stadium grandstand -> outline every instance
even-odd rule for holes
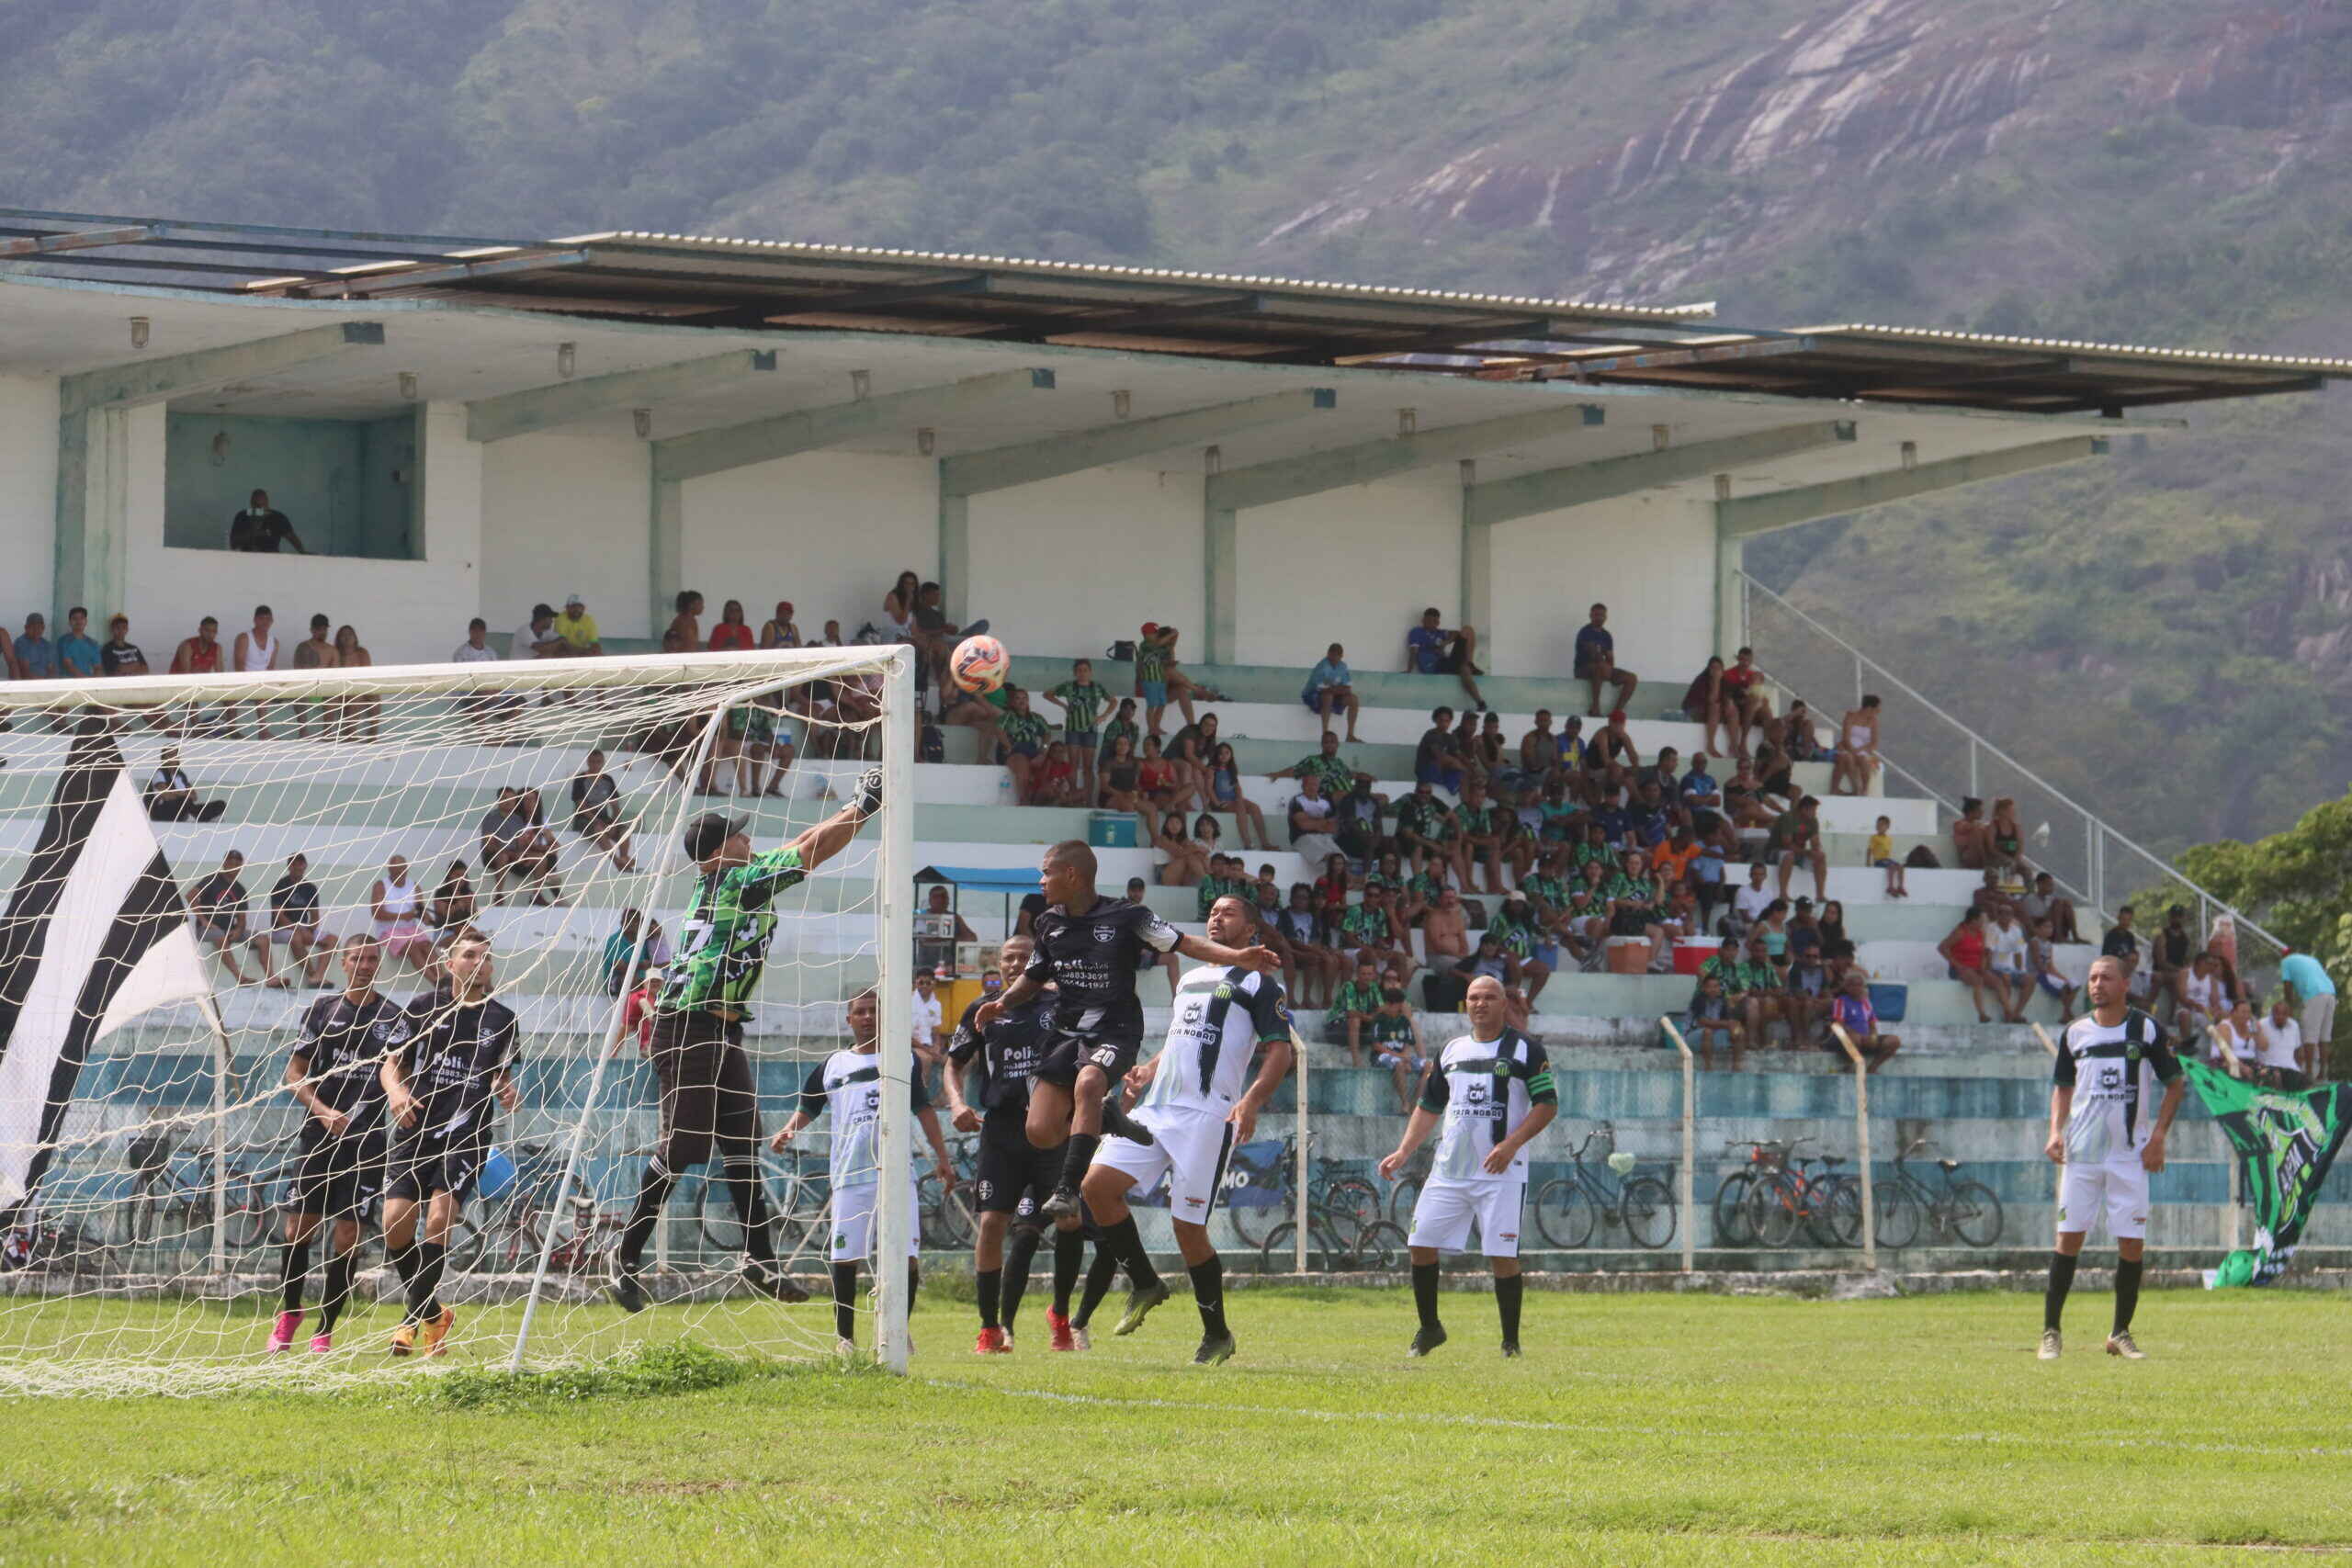
[[[1850,1239],[1726,1234],[1709,1200],[1752,1144],[1849,1162],[1860,1082],[1816,1031],[1749,1042],[1736,1074],[1718,1046],[1686,1130],[1682,1063],[1664,1020],[1690,1011],[1703,950],[1727,911],[1782,961],[1816,943],[1733,903],[1752,856],[1774,889],[1842,907],[1840,963],[1872,987],[1901,1051],[1867,1081],[1877,1159],[1927,1141],[2002,1204],[1973,1247],[1921,1227],[1911,1254],[1923,1268],[2003,1250],[2040,1257],[2052,1200],[2039,1124],[2050,1060],[2030,1025],[1952,976],[1947,940],[1991,884],[2012,902],[2049,870],[2079,938],[2052,962],[2079,985],[2117,905],[2149,892],[2189,909],[2200,943],[2227,914],[1999,753],[1996,739],[1931,734],[1940,722],[1896,677],[1747,581],[1749,538],[2169,436],[2171,404],[2312,391],[2352,363],[1849,325],[1762,331],[1660,308],[623,231],[537,241],[402,236],[30,211],[0,212],[0,609],[12,635],[41,616],[17,679],[74,675],[58,659],[74,606],[92,645],[143,649],[141,668],[292,668],[314,615],[346,665],[479,661],[430,777],[414,772],[407,712],[236,712],[115,736],[141,779],[179,769],[186,813],[157,813],[156,838],[192,897],[234,851],[258,926],[290,857],[305,855],[328,935],[383,926],[388,844],[412,867],[428,938],[432,895],[453,860],[472,862],[473,919],[516,965],[526,1044],[512,1136],[548,1142],[582,1105],[616,1004],[603,984],[533,993],[528,973],[574,974],[614,942],[623,909],[565,788],[606,743],[592,721],[517,746],[462,728],[534,651],[670,654],[912,638],[933,652],[935,630],[982,621],[1013,653],[1012,682],[1062,734],[1046,695],[1088,660],[1114,701],[1177,680],[1158,734],[1191,759],[1130,787],[1164,807],[1138,820],[1061,778],[1042,751],[1018,776],[995,760],[1028,728],[925,682],[936,739],[914,772],[913,859],[949,912],[919,932],[923,966],[942,968],[950,1023],[1018,922],[1045,845],[1090,839],[1113,895],[1139,878],[1152,909],[1199,932],[1205,806],[1253,897],[1268,880],[1279,904],[1306,886],[1323,948],[1370,948],[1403,980],[1422,1040],[1457,1032],[1451,961],[1414,921],[1361,910],[1382,841],[1332,882],[1329,863],[1293,847],[1299,765],[1340,733],[1336,783],[1368,776],[1375,840],[1394,841],[1399,807],[1432,778],[1451,807],[1475,777],[1526,863],[1451,879],[1432,862],[1427,903],[1452,893],[1473,951],[1555,863],[1572,874],[1597,827],[1611,875],[1644,843],[1643,772],[1736,739],[1777,773],[1694,811],[1674,787],[1658,804],[1723,837],[1726,896],[1694,919],[1657,894],[1600,923],[1538,889],[1540,928],[1505,945],[1527,1030],[1546,1044],[1560,1086],[1562,1125],[1537,1152],[1540,1187],[1596,1124],[1661,1178],[1690,1176],[1696,1206],[1660,1235],[1546,1238],[1535,1266],[1670,1267],[1686,1237],[1698,1268],[1836,1265]],[[809,1064],[840,1043],[844,1002],[873,979],[874,861],[806,884],[752,1023],[764,1122],[787,1114]],[[783,842],[844,798],[867,761],[855,729],[813,721],[798,698],[771,720],[770,784],[729,757],[711,777],[613,745],[623,806],[725,793],[760,846]],[[218,1092],[202,1049],[130,1026],[100,1041],[69,1117],[79,1151],[50,1184],[60,1192],[127,1191],[125,1145],[95,1134],[201,1108]],[[1319,1171],[1358,1178],[1394,1143],[1398,1087],[1301,1005]],[[282,987],[231,942],[212,945],[221,1021],[243,1083],[274,1082],[302,1011],[319,995],[281,950]],[[2229,1223],[2229,1151],[2200,1113],[2174,1145],[2152,1244],[2210,1252]],[[0,743],[0,882],[17,886],[71,728],[19,715]],[[600,1204],[624,1210],[652,1134],[651,1069],[624,1052],[582,1171]],[[515,802],[553,844],[551,884],[488,874],[480,826]],[[670,839],[634,849],[669,875],[641,913],[673,935],[685,916],[686,866]],[[2021,796],[2021,847],[1989,859],[1959,804]],[[290,1100],[259,1100],[231,1141],[264,1150],[299,1123]],[[1355,705],[1327,722],[1305,696],[1334,643]],[[1543,767],[1521,750],[1541,709],[1580,739]],[[1840,715],[1884,696],[1885,749],[1850,739]],[[1706,665],[1754,648],[1757,681],[1710,688]],[[1440,706],[1464,717],[1459,753],[1427,749]],[[1802,795],[1818,799],[1818,840],[1775,821]],[[1214,793],[1216,743],[1230,743],[1231,783],[1256,816]],[[701,1246],[682,1211],[660,1237],[665,1259]],[[967,1255],[951,1215],[923,1240],[943,1261]],[[1410,669],[1408,634],[1437,618],[1431,665]],[[2237,924],[2243,963],[2267,964],[2258,934]],[[1144,988],[1154,1039],[1170,994]],[[2046,1028],[2061,1016],[2037,991],[2025,1005]]]

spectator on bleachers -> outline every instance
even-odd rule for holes
[[[945,1059],[945,1043],[940,1033],[944,1021],[944,1004],[937,990],[941,978],[953,979],[953,968],[944,964],[938,969],[917,968],[914,977],[914,989],[910,1003],[910,1024],[917,1075],[928,1081]]]
[[[1175,626],[1144,622],[1136,655],[1138,695],[1144,697],[1150,733],[1159,734],[1160,721],[1158,713],[1151,711],[1148,682],[1144,672],[1148,658],[1153,663],[1161,692],[1160,707],[1172,698],[1188,724],[1194,721],[1193,700],[1222,700],[1217,693],[1195,682],[1183,673],[1174,650],[1181,635]]]
[[[1967,796],[1962,799],[1959,815],[1951,824],[1951,836],[1956,865],[1962,869],[1982,870],[1988,866],[1990,855],[1989,827],[1984,818],[1984,802],[1978,797]]]
[[[1160,737],[1148,735],[1143,743],[1143,755],[1138,763],[1138,787],[1145,802],[1163,811],[1183,811],[1191,806],[1195,797],[1193,788],[1179,778],[1176,768],[1162,755]]]
[[[1010,682],[989,694],[967,694],[950,686],[941,689],[940,723],[971,728],[977,736],[981,761],[997,760],[1005,744],[1001,723],[1010,705]]]
[[[2014,907],[1997,871],[1988,868],[1984,873],[1980,886],[1972,892],[1971,905],[1982,912],[1989,923],[2000,911]]]
[[[1588,716],[1598,716],[1602,711],[1602,693],[1604,686],[1615,688],[1612,707],[1626,708],[1640,682],[1634,672],[1618,667],[1614,658],[1613,635],[1607,630],[1607,605],[1597,603],[1590,606],[1588,625],[1578,630],[1574,640],[1574,677],[1586,682],[1591,694]]]
[[[1333,835],[1341,851],[1352,861],[1369,863],[1387,848],[1389,841],[1382,829],[1385,799],[1373,793],[1369,779],[1359,774],[1351,787],[1334,802]]]
[[[1732,777],[1723,784],[1724,813],[1736,829],[1769,829],[1780,811],[1766,798],[1750,761],[1743,758],[1736,761]]]
[[[324,614],[314,614],[310,619],[308,637],[295,644],[288,652],[288,666],[295,671],[333,670],[341,662],[331,635],[332,623]],[[336,698],[316,695],[292,699],[297,738],[335,739]]]
[[[215,674],[220,671],[221,648],[217,637],[218,622],[216,616],[207,615],[201,618],[196,635],[183,639],[177,644],[169,669],[171,674]]]
[[[1598,775],[1597,784],[1610,793],[1624,789],[1642,764],[1640,753],[1628,730],[1626,711],[1621,707],[1611,711],[1600,729],[1596,730],[1586,745],[1585,765],[1588,775]]]
[[[426,971],[434,959],[433,942],[424,921],[424,902],[405,856],[395,854],[389,858],[385,870],[372,882],[368,900],[374,936],[387,956],[403,960],[419,971]]]
[[[142,794],[146,812],[152,820],[162,822],[192,821],[217,822],[227,807],[224,801],[204,799],[198,795],[185,768],[177,747],[167,745],[163,749],[157,767],[145,784]]]
[[[1450,879],[1466,887],[1466,874],[1459,841],[1459,824],[1451,807],[1435,795],[1430,780],[1418,781],[1414,792],[1397,804],[1394,840],[1417,873],[1427,870],[1441,883]]]
[[[920,583],[914,614],[914,641],[933,690],[946,682],[948,662],[963,634],[963,628],[946,619],[944,608],[944,590],[936,581]],[[986,623],[976,623],[974,630],[982,629]]]
[[[1746,931],[1763,919],[1766,911],[1778,896],[1768,885],[1770,869],[1761,860],[1749,863],[1747,883],[1736,890],[1732,901],[1734,916],[1744,939]]]
[[[1474,735],[1467,720],[1462,726],[1461,739],[1471,759],[1470,773],[1492,781],[1504,770],[1507,760],[1506,747],[1500,726],[1500,716],[1489,709],[1484,716],[1482,724]]]
[[[1781,814],[1772,824],[1768,838],[1768,852],[1779,869],[1778,888],[1785,897],[1792,874],[1799,864],[1810,864],[1815,878],[1816,901],[1826,899],[1827,859],[1819,825],[1817,798],[1801,795],[1791,809]]]
[[[1475,777],[1465,784],[1461,803],[1455,807],[1459,848],[1466,875],[1474,875],[1481,867],[1485,870],[1487,894],[1500,896],[1505,890],[1503,884],[1502,834],[1498,811],[1488,801],[1484,784]],[[1465,890],[1474,890],[1469,880],[1464,880]]]
[[[758,646],[763,650],[780,649],[797,649],[802,645],[801,634],[794,619],[795,608],[789,601],[777,601],[773,616],[764,622],[760,631]]]
[[[1703,669],[1688,685],[1680,708],[1687,721],[1702,726],[1702,743],[1698,759],[1727,756],[1719,731],[1736,738],[1740,734],[1739,705],[1724,685],[1725,666],[1721,655],[1712,655]]]
[[[1407,632],[1404,671],[1429,674],[1454,673],[1476,711],[1486,706],[1474,677],[1484,672],[1476,662],[1476,630],[1466,625],[1455,629],[1442,628],[1441,610],[1431,605],[1423,612],[1419,625]]]
[[[249,894],[239,877],[245,860],[239,851],[227,852],[218,871],[199,880],[188,892],[187,901],[194,928],[200,942],[217,955],[234,984],[240,987],[250,983],[237,965],[235,954],[238,948],[248,949],[259,966],[256,978],[267,976],[267,953],[249,928]]]
[[[1558,947],[1525,897],[1516,893],[1504,897],[1488,931],[1498,936],[1506,953],[1516,962],[1519,980],[1531,1010],[1558,963]]]
[[[107,677],[143,676],[151,672],[141,648],[129,640],[130,621],[126,615],[117,614],[108,619],[108,641],[100,648],[100,672]]]
[[[1102,808],[1125,812],[1137,810],[1140,802],[1139,764],[1134,754],[1131,738],[1122,734],[1114,739],[1100,769],[1100,786],[1095,804]]]
[[[547,603],[536,604],[529,617],[511,638],[507,658],[514,660],[527,660],[556,657],[563,650],[563,638],[555,631],[556,613]]]
[[[1322,1043],[1347,1048],[1351,1066],[1363,1066],[1363,1035],[1383,1006],[1382,988],[1378,981],[1376,964],[1369,959],[1357,959],[1351,967],[1351,977],[1339,987],[1325,1016]]]
[[[1288,944],[1292,965],[1285,981],[1295,1005],[1301,1009],[1328,1007],[1340,981],[1343,962],[1327,941],[1314,906],[1312,886],[1299,882],[1290,889],[1288,904],[1274,919]]]
[[[1894,856],[1890,817],[1882,815],[1877,818],[1873,832],[1866,842],[1863,857],[1865,864],[1881,869],[1885,875],[1885,894],[1890,900],[1907,897],[1905,883],[1905,865]]]
[[[340,737],[349,742],[364,739],[372,742],[380,738],[380,698],[372,693],[343,696],[337,703]],[[359,642],[356,629],[346,623],[337,628],[334,640],[336,668],[347,670],[371,668],[373,663],[371,651]]]
[[[497,741],[497,723],[505,715],[519,708],[525,699],[508,696],[491,687],[481,687],[465,694],[458,699],[458,706],[485,741]],[[450,662],[465,664],[500,662],[499,652],[487,643],[487,622],[480,616],[469,619],[466,639],[452,651]],[[509,744],[520,743],[511,739]]]
[[[1846,974],[1831,1016],[1864,1059],[1866,1074],[1877,1071],[1901,1048],[1899,1037],[1883,1030],[1870,996],[1868,978],[1857,970]]]
[[[88,611],[83,606],[74,606],[68,613],[67,629],[55,642],[58,674],[62,678],[88,680],[96,678],[99,671],[99,647],[87,634]]]
[[[2046,914],[2032,918],[2029,930],[2028,965],[2030,981],[2039,990],[2058,999],[2061,1019],[2072,1018],[2076,987],[2061,971],[2055,958],[2052,921]]]
[[[58,679],[61,673],[56,645],[46,637],[46,616],[33,612],[25,618],[23,633],[14,639],[13,653],[18,671],[17,679],[28,681]]]
[[[1080,770],[1085,799],[1093,800],[1098,794],[1097,767],[1102,746],[1102,716],[1113,704],[1109,690],[1094,681],[1091,661],[1081,658],[1072,662],[1070,679],[1043,692],[1044,699],[1062,710],[1062,734]]]
[[[606,996],[620,997],[633,971],[639,978],[648,971],[667,967],[672,956],[672,948],[658,921],[647,919],[637,908],[624,908],[619,916],[616,929],[602,947],[601,962]]]
[[[1136,716],[1136,700],[1132,697],[1118,698],[1115,710],[1101,729],[1101,758],[1107,761],[1115,739],[1124,735],[1130,742],[1130,754],[1140,759],[1144,736]]]
[[[1035,771],[1035,793],[1038,804],[1053,807],[1084,807],[1089,803],[1080,784],[1078,767],[1072,758],[1071,747],[1065,741],[1057,738],[1046,744],[1044,757]]]
[[[594,617],[589,614],[583,597],[576,592],[567,596],[562,613],[553,618],[549,628],[561,645],[560,651],[562,656],[582,657],[601,655],[603,651],[599,627]]]
[[[2209,953],[2199,953],[2191,958],[2188,969],[2182,977],[2173,1021],[2177,1033],[2186,1042],[2193,1042],[2229,1012],[2232,1000],[2219,957]]]
[[[1218,716],[1212,711],[1182,728],[1167,741],[1162,753],[1176,769],[1179,779],[1193,790],[1196,796],[1206,796],[1209,760],[1217,740],[1220,725]]]
[[[1311,774],[1301,779],[1299,793],[1291,801],[1287,816],[1292,849],[1311,862],[1320,861],[1340,851],[1333,834],[1333,803],[1322,794],[1320,777]]]
[[[1209,800],[1214,808],[1235,816],[1244,848],[1275,849],[1269,836],[1262,809],[1243,793],[1232,744],[1219,741],[1211,754],[1206,773]]]
[[[514,878],[531,896],[532,904],[545,907],[560,897],[560,886],[556,874],[559,862],[559,845],[537,821],[537,795],[528,788],[500,788],[496,804],[486,813],[481,825],[482,861],[491,875],[492,897],[503,891],[506,879]]]
[[[304,986],[314,989],[325,985],[329,964],[336,950],[336,938],[321,931],[321,899],[318,888],[309,878],[307,858],[299,852],[288,858],[285,872],[269,891],[270,928],[258,942],[266,987],[293,989],[293,979],[272,969],[270,956],[274,944],[282,944],[293,966],[301,973]]]
[[[2046,919],[2051,922],[2053,941],[2069,943],[2083,942],[2077,931],[2075,910],[2071,902],[2057,894],[2052,875],[2046,871],[2035,874],[2030,889],[2018,901],[2020,912],[2029,922]]]
[[[721,621],[711,628],[707,645],[710,651],[745,651],[753,648],[753,633],[746,621],[742,603],[737,599],[729,599],[723,603]]]
[[[1013,778],[1016,800],[1023,806],[1041,805],[1042,761],[1053,729],[1048,721],[1030,709],[1027,691],[1008,682],[1004,689],[1008,705],[996,722],[1001,738],[996,761],[1008,769]]]
[[[1993,1021],[1985,1014],[1984,1000],[1989,995],[2007,1016],[2006,984],[1987,971],[1988,948],[1984,910],[1972,908],[1939,944],[1939,952],[1948,964],[1948,976],[1966,985],[1980,1024]]]
[[[1821,745],[1813,716],[1803,698],[1791,701],[1787,713],[1777,720],[1768,720],[1768,732],[1774,743],[1795,763],[1824,760],[1829,755]]]
[[[673,642],[677,651],[689,651],[702,649],[704,643],[700,619],[706,605],[705,596],[699,592],[688,589],[678,592],[673,598],[673,616],[664,632],[664,649],[668,650]]]
[[[2283,987],[2274,996],[2268,1010],[2254,1021],[2253,1032],[2257,1046],[2256,1079],[2265,1086],[2298,1093],[2310,1087],[2302,1032]]]
[[[1269,773],[1266,777],[1269,782],[1304,778],[1312,773],[1320,778],[1326,797],[1337,799],[1350,791],[1361,775],[1340,756],[1340,740],[1338,735],[1328,729],[1322,733],[1317,753],[1302,758],[1286,768]]]
[[[1833,755],[1830,794],[1868,795],[1880,763],[1883,740],[1881,701],[1877,694],[1864,694],[1858,708],[1847,712],[1842,718]]]
[[[1554,719],[1550,709],[1537,709],[1532,728],[1522,736],[1519,745],[1518,770],[1527,784],[1540,791],[1547,787],[1559,773],[1561,767],[1559,737],[1553,728]]]
[[[915,644],[915,612],[920,600],[922,580],[917,572],[908,570],[901,571],[882,602],[883,630],[888,634],[886,640],[910,644]]]
[[[1733,663],[1723,671],[1717,685],[1728,704],[1733,729],[1733,754],[1736,759],[1748,757],[1750,734],[1762,716],[1766,706],[1762,671],[1756,666],[1753,648],[1745,646],[1736,649]]]
[[[452,859],[427,908],[427,925],[435,933],[444,933],[458,930],[471,923],[477,917],[479,902],[469,875],[469,866],[463,859]]]
[[[1208,852],[1186,834],[1186,819],[1180,810],[1171,809],[1159,815],[1156,827],[1148,815],[1143,819],[1150,846],[1161,852],[1166,858],[1158,872],[1160,886],[1195,887],[1208,873]]]
[[[1698,980],[1682,1025],[1687,1043],[1696,1050],[1701,1068],[1712,1069],[1714,1045],[1719,1039],[1730,1048],[1730,1071],[1739,1072],[1747,1042],[1746,1027],[1737,1018],[1720,973],[1703,974]]]
[[[2035,982],[2030,964],[2027,931],[2018,919],[2014,908],[2006,903],[1985,926],[1986,968],[2001,991],[2006,1022],[2022,1022],[2024,1010],[2034,994]]]
[[[610,856],[617,872],[633,873],[637,868],[630,852],[630,829],[615,778],[605,770],[606,757],[601,749],[591,748],[580,770],[569,782],[571,830]]]
[[[1467,767],[1467,760],[1458,737],[1453,732],[1453,710],[1442,705],[1431,711],[1431,723],[1417,745],[1414,777],[1420,784],[1439,785],[1458,795]]]
[[[2003,874],[2005,881],[2013,878],[2021,884],[2030,874],[2030,869],[2023,854],[2024,836],[2014,798],[1999,797],[1995,800],[1984,837],[1987,849],[1987,863]]]
[[[1409,951],[1409,938],[1398,928],[1389,897],[1385,892],[1372,891],[1359,903],[1345,909],[1340,920],[1339,940],[1343,950],[1356,964],[1369,963],[1381,972],[1410,975],[1416,964]]]
[[[1429,1057],[1404,988],[1385,986],[1381,993],[1382,1006],[1371,1027],[1374,1066],[1388,1070],[1398,1099],[1398,1115],[1408,1115],[1419,1093],[1421,1081],[1429,1068]]]
[[[1351,671],[1345,660],[1342,645],[1335,641],[1329,646],[1325,658],[1314,666],[1301,694],[1304,705],[1318,716],[1323,735],[1332,735],[1332,719],[1340,713],[1345,713],[1348,742],[1358,741],[1356,730],[1360,702],[1352,688]]]
[[[297,555],[310,554],[287,515],[272,507],[266,491],[256,489],[250,494],[248,506],[232,515],[227,529],[226,546],[231,551],[277,554],[282,545],[290,545]]]

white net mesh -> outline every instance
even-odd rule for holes
[[[375,1145],[333,1127],[287,1080],[307,1015],[345,995],[369,955],[389,1009],[424,1008],[309,1089],[331,1111],[378,1077],[381,1056],[461,1003],[451,948],[470,931],[489,942],[491,998],[514,1012],[513,1109],[484,1108],[488,1135],[451,1143],[476,1175],[447,1232],[437,1303],[455,1315],[435,1359],[426,1355],[439,1314],[422,1317],[413,1364],[548,1364],[601,1357],[687,1333],[722,1348],[781,1356],[831,1350],[836,1337],[825,1290],[827,1125],[762,1160],[781,1267],[814,1297],[792,1307],[749,1288],[745,1232],[716,1161],[682,1171],[643,1258],[651,1310],[630,1314],[605,1300],[616,1247],[659,1133],[661,1090],[640,1023],[648,970],[690,946],[698,874],[680,844],[685,824],[707,809],[742,819],[756,850],[773,850],[841,810],[899,724],[891,648],[676,660],[557,660],[338,677],[109,682],[74,694],[1,686],[0,915],[0,1392],[196,1392],[259,1379],[311,1382],[386,1374],[395,1329],[418,1316],[387,1257],[382,1186],[398,1194],[404,1135],[387,1122]],[[907,953],[884,965],[876,860],[888,816],[913,803],[891,798],[831,861],[773,896],[774,934],[742,1040],[763,1136],[790,1114],[808,1065],[843,1044],[845,1000],[867,985],[906,991]],[[359,1236],[332,1339],[313,1346],[336,1275],[338,1213],[351,1207]],[[355,1201],[321,1179],[346,1170],[369,1195]],[[305,1255],[287,1247],[318,1215]]]

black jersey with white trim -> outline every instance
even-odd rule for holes
[[[413,1000],[404,1011],[409,1036],[395,1050],[411,1090],[422,1106],[414,1129],[445,1136],[474,1123],[479,1115],[486,1124],[492,1096],[492,1077],[501,1069],[511,1071],[518,1062],[519,1025],[515,1012],[494,998],[460,1004],[447,986]]]
[[[1085,913],[1073,916],[1054,906],[1035,917],[1033,929],[1035,947],[1023,976],[1034,984],[1054,981],[1059,988],[1053,1023],[1059,1032],[1140,1043],[1144,1019],[1136,989],[1137,975],[1177,946],[1182,934],[1143,905],[1099,897]]]
[[[1003,1008],[984,1031],[974,1024],[975,1015],[989,998],[977,998],[965,1009],[947,1048],[952,1067],[960,1073],[977,1059],[979,1066],[979,1089],[973,1103],[985,1111],[1025,1109],[1030,1082],[1043,1059],[1051,1033],[1052,1016],[1057,998],[1049,993],[1037,997],[1020,1008]]]
[[[306,1010],[290,1055],[320,1100],[349,1118],[345,1137],[375,1131],[380,1123],[386,1098],[379,1071],[383,1058],[405,1042],[410,1032],[406,1011],[382,995],[371,992],[365,1001],[356,1004],[341,994],[315,999]],[[306,1116],[299,1135],[303,1145],[311,1147],[325,1136],[325,1127],[313,1116]]]

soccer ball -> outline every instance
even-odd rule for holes
[[[1010,658],[1002,644],[991,636],[976,635],[961,640],[951,656],[948,667],[952,679],[960,689],[976,694],[992,693],[1001,687],[1009,672]]]

